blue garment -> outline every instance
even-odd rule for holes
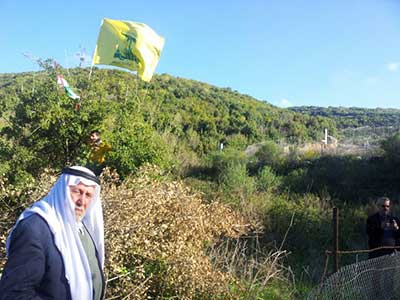
[[[70,300],[71,298],[69,285],[65,276],[65,270],[63,260],[61,255],[54,243],[53,236],[45,220],[36,213],[20,222],[12,234],[9,252],[9,256],[0,281],[0,300],[22,300],[26,299],[37,300]]]

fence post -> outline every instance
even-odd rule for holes
[[[338,222],[339,224],[338,213],[338,209],[337,207],[333,207],[333,256],[334,272],[337,272],[339,268],[338,255],[339,247],[338,227],[339,229]]]

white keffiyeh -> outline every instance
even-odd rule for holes
[[[62,174],[50,191],[48,195],[35,203],[21,214],[16,223],[7,240],[6,246],[8,255],[10,239],[13,231],[20,221],[35,213],[41,216],[47,223],[54,237],[55,245],[60,252],[64,262],[66,277],[68,281],[73,300],[89,300],[93,299],[93,290],[91,273],[87,257],[78,234],[78,229],[79,225],[76,220],[75,213],[75,206],[70,195],[69,186],[81,183],[89,185],[95,186],[95,193],[82,221],[86,226],[94,241],[102,269],[104,265],[104,233],[103,216],[100,198],[100,186],[95,182],[83,177],[67,174]],[[74,166],[73,168],[95,176],[88,168]]]

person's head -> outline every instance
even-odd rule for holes
[[[69,190],[72,202],[74,203],[75,207],[75,216],[77,220],[81,220],[84,216],[87,209],[91,203],[93,199],[95,190],[95,185],[86,185],[82,183],[78,183],[80,184],[69,186]]]
[[[62,173],[67,176],[67,185],[68,189],[67,192],[71,201],[73,212],[77,221],[80,221],[85,216],[86,212],[91,205],[94,200],[99,197],[99,181],[93,172],[86,168],[78,166],[63,169]]]
[[[387,197],[380,197],[379,199],[378,197],[377,204],[378,206],[381,214],[384,215],[388,215],[390,213],[391,205],[391,200]]]
[[[93,143],[98,142],[96,141],[100,140],[100,132],[97,130],[93,130],[92,132],[91,130],[90,137],[90,141]]]

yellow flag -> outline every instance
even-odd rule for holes
[[[160,36],[146,24],[128,21],[115,20],[103,18],[93,59],[93,64],[112,65],[137,71],[140,78],[145,81],[150,81],[154,72],[164,45],[164,38]]]

